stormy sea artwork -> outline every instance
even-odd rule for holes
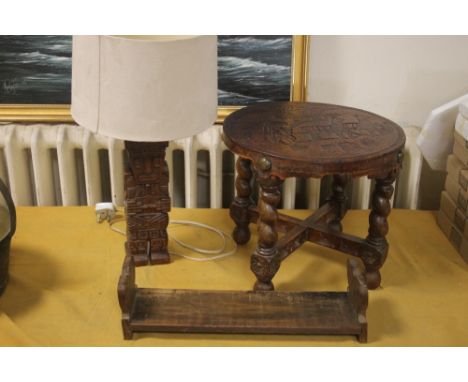
[[[261,35],[239,36],[219,35],[218,40],[218,105],[223,106],[240,106],[258,102],[288,100],[290,99],[292,47],[292,36],[271,36]]]
[[[17,35],[13,36],[0,36],[0,103],[5,104],[70,104],[71,100],[71,36],[50,36],[42,35],[38,36]]]
[[[218,40],[218,102],[220,106],[239,106],[272,100],[289,100],[290,96],[292,45],[292,36],[261,36],[249,35],[237,36],[219,35]],[[71,104],[71,69],[72,36],[29,36],[25,35],[9,36],[0,36],[0,104]]]

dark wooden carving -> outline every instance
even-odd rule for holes
[[[270,175],[269,171],[269,165],[266,158],[261,158],[256,165],[256,168],[260,185],[260,192],[259,209],[260,213],[258,225],[258,233],[259,237],[257,247],[251,259],[251,269],[258,279],[254,287],[255,290],[274,290],[271,280],[278,270],[280,265],[280,259],[278,250],[276,244],[278,237],[276,230],[277,213],[276,208],[280,201],[281,195],[280,191],[282,182],[278,177]]]
[[[258,223],[258,245],[251,259],[251,268],[257,278],[253,291],[209,291],[136,288],[134,268],[141,257],[151,258],[151,244],[147,240],[152,234],[157,241],[165,238],[155,232],[165,227],[168,208],[164,217],[165,192],[161,189],[168,184],[160,181],[165,178],[163,149],[150,148],[144,154],[135,147],[127,147],[135,159],[140,157],[140,167],[129,173],[128,200],[136,212],[129,229],[146,232],[150,227],[158,227],[155,231],[127,243],[127,254],[118,288],[124,336],[127,340],[136,332],[156,331],[160,332],[332,334],[353,334],[362,342],[367,341],[367,321],[365,316],[368,303],[367,287],[376,288],[380,283],[380,269],[388,252],[388,244],[385,238],[388,230],[387,216],[390,212],[390,200],[393,190],[392,184],[401,166],[405,137],[401,129],[391,121],[365,111],[333,105],[285,102],[249,106],[234,113],[224,121],[224,141],[231,150],[238,154],[236,187],[237,195],[229,211],[236,224],[233,235],[238,244],[246,243],[250,239],[249,223]],[[356,261],[348,260],[348,292],[275,292],[272,279],[279,269],[281,262],[308,240],[359,258],[364,262],[366,274],[362,274]],[[282,182],[286,177],[297,176],[320,177],[326,175],[334,175],[332,196],[305,221],[277,213]],[[366,239],[344,233],[341,222],[346,212],[345,186],[349,177],[365,175],[377,179],[372,201],[369,234]],[[253,169],[260,185],[260,198],[257,208],[251,201]],[[152,168],[147,174],[142,168]],[[283,236],[278,239],[278,232],[284,232]]]
[[[379,270],[382,266],[387,256],[388,250],[388,244],[386,237],[388,230],[388,225],[387,218],[391,210],[390,200],[394,190],[393,184],[396,178],[396,173],[391,171],[387,176],[376,178],[376,182],[372,197],[371,206],[371,212],[369,216],[369,233],[366,239],[367,243],[376,250],[372,253],[365,250],[360,254],[366,267],[366,277],[368,288],[375,289],[380,285],[381,277]]]
[[[166,230],[168,223],[168,213],[170,209],[170,201],[168,190],[169,173],[165,159],[165,152],[168,142],[132,142],[126,141],[125,145],[128,155],[129,165],[125,173],[125,209],[127,221],[127,245],[135,265],[162,264],[170,262],[170,258],[167,251],[168,239]]]
[[[233,233],[233,238],[237,244],[245,244],[249,241],[250,237],[248,209],[252,204],[251,194],[252,192],[251,183],[252,173],[250,160],[242,158],[238,158],[236,165],[237,175],[235,183],[236,189],[236,195],[233,201],[232,206],[230,209],[230,215],[236,224]]]
[[[273,290],[272,278],[278,270],[282,261],[305,242],[310,241],[361,258],[366,267],[366,279],[368,287],[374,289],[380,285],[380,270],[387,256],[388,244],[385,238],[388,230],[387,216],[390,212],[390,200],[394,182],[402,164],[405,135],[401,128],[389,120],[363,110],[327,104],[287,102],[274,102],[249,106],[232,114],[225,120],[223,138],[227,146],[240,157],[241,163],[252,162],[261,188],[261,193],[258,208],[247,203],[241,204],[237,198],[231,207],[231,216],[238,217],[236,225],[248,226],[247,221],[258,224],[259,239],[257,249],[252,256],[251,267],[257,277],[256,290]],[[280,184],[285,178],[295,176],[320,177],[333,174],[332,194],[320,209],[303,221],[276,213],[276,207],[280,199]],[[341,221],[346,212],[346,185],[349,178],[365,175],[377,179],[372,201],[372,211],[369,218],[370,225],[368,238],[364,239],[343,233]],[[246,194],[242,187],[237,190],[240,199]],[[240,183],[246,178],[245,172],[239,171]],[[276,232],[285,232],[284,236],[279,240]]]
[[[361,332],[358,336],[358,340],[363,343],[367,342],[367,325],[366,312],[368,305],[368,289],[363,275],[353,259],[349,259],[347,263],[348,286],[348,298],[357,316],[357,318],[361,328]]]
[[[348,179],[348,176],[344,174],[336,174],[333,176],[332,193],[328,200],[335,205],[336,213],[332,220],[329,221],[329,227],[338,232],[342,232],[342,226],[341,221],[346,213],[346,209],[347,197],[345,193]]]
[[[135,264],[133,258],[134,258],[130,253],[128,246],[126,244],[126,253],[118,285],[118,297],[119,303],[122,313],[122,326],[125,339],[132,339],[132,331],[129,325],[131,315],[137,286],[135,283]]]
[[[227,117],[223,127],[225,144],[235,153],[256,163],[261,157],[267,156],[271,161],[271,173],[283,179],[296,176],[313,177],[320,177],[331,174],[348,174],[354,176],[379,176],[399,167],[397,153],[404,148],[405,136],[403,130],[394,122],[364,110],[329,104],[298,102],[272,102],[253,105],[239,110]]]
[[[134,263],[131,256],[127,256],[124,262],[118,288],[118,295],[122,313],[122,326],[125,339],[131,339],[134,332],[226,333],[293,334],[328,334],[355,335],[360,342],[367,342],[367,326],[366,313],[368,294],[363,276],[355,261],[348,261],[348,292],[289,292],[182,290],[147,288],[138,288],[135,283],[135,274]]]

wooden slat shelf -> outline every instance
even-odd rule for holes
[[[363,276],[355,261],[349,260],[348,268],[349,292],[292,292],[270,291],[266,292],[242,291],[214,291],[175,289],[137,288],[135,284],[135,274],[133,260],[128,255],[124,263],[123,270],[119,283],[119,300],[123,313],[122,323],[125,339],[131,339],[135,332],[223,333],[266,334],[320,334],[355,335],[361,343],[367,340],[367,322],[365,317],[368,295]]]

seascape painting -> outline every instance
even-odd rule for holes
[[[0,104],[70,104],[71,100],[71,36],[36,36],[19,35],[15,36],[0,36]]]
[[[292,36],[237,36],[219,35],[218,40],[218,105],[223,106],[241,106],[253,103],[274,100],[290,100]],[[36,36],[19,35],[15,36],[0,36],[0,104],[59,104],[68,105],[71,101],[71,36]]]
[[[223,106],[241,106],[253,103],[273,100],[277,101],[290,99],[292,47],[292,36],[235,36],[219,35],[218,40],[218,105]]]

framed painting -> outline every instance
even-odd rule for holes
[[[281,36],[249,35],[235,36],[219,35],[218,40],[218,123],[222,123],[225,117],[235,110],[249,104],[274,100],[305,100],[308,51],[308,36]],[[0,121],[33,122],[73,122],[70,112],[71,92],[71,36],[18,36],[0,36]]]

